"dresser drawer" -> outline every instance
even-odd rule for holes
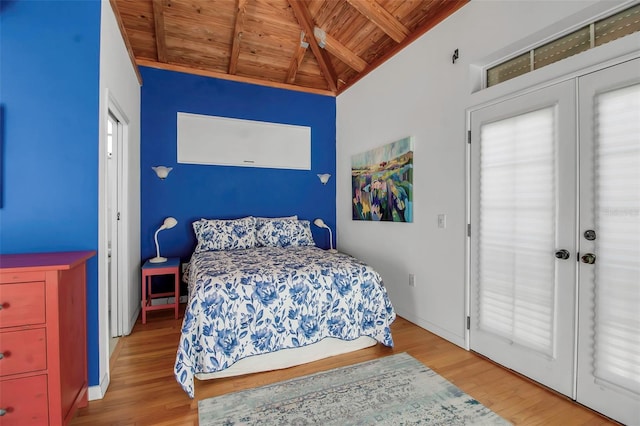
[[[0,332],[0,352],[2,358],[0,360],[0,376],[29,372],[46,369],[46,332],[44,328],[37,329],[7,332]]]
[[[0,285],[0,327],[4,328],[8,327],[25,325],[40,324],[45,322],[45,282],[28,282],[26,283],[4,284]]]
[[[49,424],[48,411],[47,384],[47,379],[45,375],[40,375],[24,378],[0,381],[0,409],[4,410],[4,415],[0,417],[0,424],[3,426],[40,426]]]

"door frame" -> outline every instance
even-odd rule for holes
[[[110,333],[109,312],[109,292],[107,262],[108,248],[107,222],[109,218],[107,210],[107,199],[109,195],[107,190],[106,157],[106,123],[109,114],[113,115],[123,127],[119,143],[119,157],[121,175],[117,184],[119,189],[117,204],[121,213],[118,227],[118,241],[123,242],[128,241],[128,235],[129,223],[127,215],[122,213],[129,211],[128,201],[129,197],[129,158],[128,154],[129,134],[129,119],[113,94],[109,89],[105,89],[103,116],[100,117],[99,170],[100,181],[99,190],[99,213],[98,264],[99,296],[98,294],[100,338],[99,347],[104,348],[109,348]],[[130,256],[128,243],[121,243],[111,260],[117,262],[117,276],[113,277],[118,285],[118,323],[122,328],[122,334],[127,333],[129,297],[127,272],[129,269],[128,260]],[[103,396],[110,382],[109,349],[101,349],[100,371],[105,373],[100,384]]]
[[[107,271],[107,285],[109,293],[109,308],[110,312],[109,327],[109,338],[122,336],[124,325],[122,312],[124,305],[122,286],[121,260],[120,251],[123,245],[120,215],[122,202],[123,181],[120,177],[123,173],[122,156],[124,145],[123,141],[126,125],[119,120],[120,115],[117,111],[115,105],[110,102],[109,108],[107,112],[107,119],[114,122],[113,136],[112,161],[111,168],[106,167],[105,172],[107,199],[111,201],[111,215],[108,208],[105,223],[111,227],[107,226],[107,253],[109,252],[108,247],[109,238],[111,238],[111,259],[106,262],[111,267],[111,271]],[[109,174],[109,169],[113,174]]]
[[[119,218],[116,219],[117,249],[112,259],[117,265],[116,283],[117,303],[117,335],[123,335],[127,332],[126,325],[128,321],[127,307],[129,306],[129,295],[125,265],[128,258],[128,245],[123,243],[127,241],[126,237],[127,221],[126,215],[121,214],[129,210],[125,204],[128,199],[128,181],[127,170],[128,160],[127,153],[129,120],[112,93],[108,92],[108,101],[107,116],[111,113],[118,121],[118,144],[116,151],[118,155],[116,169],[121,176],[111,176],[117,188],[117,202]],[[104,221],[105,227],[109,218],[104,207],[103,213],[105,214]],[[110,194],[105,194],[107,198]]]

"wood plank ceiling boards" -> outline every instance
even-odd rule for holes
[[[337,95],[468,2],[468,0],[110,0],[131,57],[134,64],[269,86],[329,95]]]

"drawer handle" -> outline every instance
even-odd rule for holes
[[[7,414],[7,410],[6,409],[0,408],[0,416],[5,416],[3,415]]]
[[[0,360],[1,360],[5,357],[4,353],[0,353]]]

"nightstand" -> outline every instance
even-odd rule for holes
[[[142,267],[142,323],[145,324],[146,320],[147,311],[173,308],[175,313],[176,320],[178,315],[180,292],[180,281],[179,276],[180,262],[180,258],[168,258],[166,262],[158,263],[152,263],[147,260]],[[152,277],[161,275],[174,275],[175,287],[173,292],[157,293],[152,293]],[[173,297],[175,302],[166,304],[152,305],[152,300],[160,297]]]

